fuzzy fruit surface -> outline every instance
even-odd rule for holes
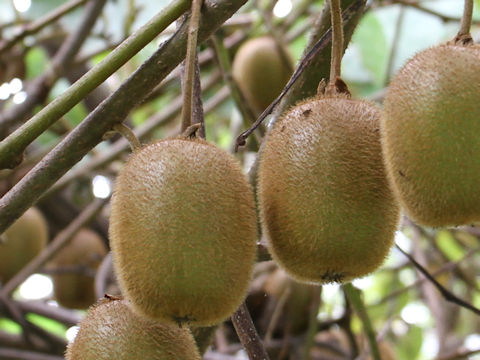
[[[261,113],[281,92],[288,81],[292,73],[291,66],[292,60],[289,58],[283,58],[279,50],[275,41],[272,37],[264,36],[246,41],[239,49],[236,54],[232,66],[232,74],[234,78],[248,102],[256,113]]]
[[[277,122],[267,138],[261,155],[259,171],[259,197],[261,217],[273,257],[290,275],[300,281],[317,283],[342,282],[369,274],[382,264],[391,247],[399,216],[399,207],[388,184],[382,159],[379,134],[379,110],[371,103],[337,96],[310,99],[292,108]]]
[[[441,45],[420,52],[407,62],[391,82],[385,100],[384,113],[381,124],[382,143],[388,175],[392,182],[395,193],[409,216],[418,223],[429,226],[444,226],[470,224],[480,220],[480,135],[480,45],[468,46]]]
[[[253,193],[239,165],[231,155],[213,145],[201,140],[170,139],[151,144],[134,153],[118,177],[114,191],[110,221],[110,236],[115,269],[122,289],[136,310],[150,317],[171,322],[187,322],[196,326],[208,326],[221,322],[233,313],[244,299],[251,277],[256,249],[257,228]]]
[[[201,360],[193,338],[188,328],[175,325],[162,324],[135,314],[130,308],[127,300],[115,300],[103,299],[90,308],[86,316],[79,325],[79,331],[73,343],[69,344],[66,355],[66,360],[137,360],[141,359],[162,360]]]
[[[23,268],[29,262],[42,251],[46,244],[48,239],[48,229],[46,220],[40,211],[35,208],[30,208],[16,221],[5,231],[4,236],[5,242],[0,242],[0,283],[5,284]]]
[[[99,266],[103,258],[106,254],[107,250],[100,236],[89,229],[83,228],[75,235],[68,245],[61,250],[52,261],[53,267],[60,270],[64,268],[67,272],[53,275],[54,297],[59,304],[65,307],[73,309],[85,309],[92,305],[97,300],[94,287],[94,279],[93,275]],[[92,274],[84,274],[89,270]],[[69,268],[72,272],[68,272]]]

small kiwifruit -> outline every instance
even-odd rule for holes
[[[191,333],[187,327],[180,327],[176,325],[169,325],[156,322],[150,319],[139,316],[131,310],[126,300],[103,299],[90,308],[86,316],[81,322],[74,342],[67,345],[66,360],[136,360],[140,359],[159,360],[201,360]]]
[[[299,281],[321,283],[346,281],[369,274],[381,264],[387,255],[392,244],[399,217],[399,209],[387,181],[381,153],[379,130],[380,111],[370,102],[350,99],[343,95],[315,97],[298,104],[284,114],[267,136],[260,157],[258,191],[261,216],[273,258],[293,277]]]
[[[406,212],[414,221],[427,226],[444,226],[470,224],[480,220],[480,193],[478,185],[480,162],[478,154],[480,147],[480,121],[480,108],[478,99],[480,95],[480,45],[465,46],[446,44],[427,49],[419,53],[407,62],[391,82],[385,100],[384,112],[381,123],[382,144],[388,175],[393,185],[394,190]]]
[[[167,322],[187,322],[196,326],[209,326],[222,321],[234,312],[246,295],[254,264],[257,233],[253,192],[239,166],[232,156],[208,142],[198,139],[191,140],[178,138],[160,141],[144,147],[133,154],[117,178],[112,201],[110,223],[110,240],[116,273],[123,292],[131,301],[134,309],[147,316]]]
[[[10,226],[0,238],[0,283],[6,283],[36,256],[37,256],[46,245],[48,237],[48,228],[46,220],[40,211],[35,208],[30,208],[18,219]]]
[[[60,250],[52,261],[53,268],[61,273],[55,273],[52,277],[54,288],[54,297],[59,304],[65,307],[75,309],[85,309],[97,301],[94,289],[94,274],[107,252],[105,244],[98,234],[86,228],[81,228],[66,247]]]
[[[232,67],[232,75],[249,104],[256,113],[260,113],[279,95],[291,76],[293,67],[291,59],[286,50],[280,51],[279,46],[273,38],[268,36],[264,36],[248,40],[240,47],[235,55]]]

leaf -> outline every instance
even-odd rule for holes
[[[441,251],[449,260],[453,261],[457,261],[463,258],[464,254],[464,250],[458,243],[451,233],[447,230],[442,230],[437,233],[436,239],[436,243],[438,247]]]
[[[22,332],[21,326],[15,322],[9,319],[5,318],[0,318],[0,330],[2,330],[8,333],[15,334],[21,334]]]
[[[355,32],[353,36],[353,41],[359,49],[360,55],[363,63],[366,68],[370,72],[376,85],[382,85],[384,81],[388,57],[388,52],[387,43],[383,27],[375,14],[370,12],[365,15]]]
[[[399,359],[403,359],[414,360],[418,358],[422,346],[423,338],[423,332],[421,328],[413,325],[410,325],[407,333],[398,339],[398,344],[397,348],[399,357]]]
[[[44,329],[50,332],[63,338],[65,338],[65,335],[67,328],[62,324],[46,317],[31,313],[26,315],[26,319],[31,322]]]

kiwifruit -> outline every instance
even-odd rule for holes
[[[66,360],[136,360],[140,359],[159,360],[201,360],[191,333],[187,327],[159,323],[147,318],[141,317],[131,310],[126,300],[103,299],[90,308],[85,318],[81,321],[78,333],[73,343],[68,344],[66,355]]]
[[[54,297],[59,304],[67,308],[78,309],[85,309],[95,303],[97,299],[94,289],[94,274],[107,252],[106,247],[101,237],[93,231],[86,228],[81,228],[66,247],[60,250],[52,261],[53,268],[61,272],[55,273],[52,277],[54,288]]]
[[[279,95],[291,76],[293,67],[291,58],[286,50],[280,51],[279,46],[273,38],[269,36],[263,36],[245,41],[235,55],[232,66],[232,75],[249,104],[256,113],[260,113]]]
[[[159,141],[144,147],[133,154],[117,178],[112,199],[110,222],[110,240],[116,273],[123,292],[131,301],[135,310],[147,316],[167,322],[187,322],[195,326],[208,326],[221,322],[234,312],[245,297],[251,276],[255,256],[257,232],[253,192],[239,166],[232,156],[208,142],[198,139],[175,138]]]
[[[373,271],[383,262],[392,244],[399,217],[399,207],[388,184],[383,164],[379,134],[380,110],[370,102],[349,99],[345,94],[326,96],[321,95],[298,104],[285,113],[275,124],[264,144],[260,157],[258,191],[261,216],[273,258],[293,277],[299,281],[319,283],[342,282],[366,275]]]
[[[44,217],[40,211],[34,207],[29,209],[7,229],[0,238],[0,283],[6,283],[36,256],[37,256],[46,245],[48,237],[48,226]]]
[[[480,139],[478,135],[480,128],[480,108],[478,100],[480,93],[480,46],[476,45],[465,46],[450,44],[444,44],[427,49],[417,54],[407,62],[391,82],[387,91],[381,125],[382,143],[387,171],[395,192],[409,217],[421,224],[434,227],[467,224],[480,221],[480,190],[478,186],[480,163]]]

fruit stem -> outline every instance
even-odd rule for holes
[[[245,303],[244,301],[237,310],[231,317],[232,322],[234,326],[238,336],[248,355],[249,359],[265,360],[269,360],[269,357],[259,337]]]
[[[134,133],[129,127],[122,123],[120,123],[113,126],[114,130],[121,134],[129,143],[132,150],[133,151],[138,150],[141,146],[141,144],[139,140]]]
[[[350,283],[343,285],[343,290],[347,297],[350,303],[357,315],[360,319],[363,325],[364,330],[369,344],[371,355],[374,360],[381,360],[380,354],[373,327],[369,317],[362,299],[360,291],[356,288]]]
[[[185,131],[192,123],[192,110],[194,86],[195,66],[195,62],[197,51],[197,41],[199,28],[199,24],[202,0],[192,0],[191,16],[188,33],[187,48],[185,62],[185,75],[183,87],[183,97],[182,120],[181,132]]]
[[[331,59],[330,76],[330,80],[328,86],[329,90],[335,89],[335,85],[336,81],[341,75],[341,63],[343,51],[343,26],[342,21],[340,0],[330,0],[331,19],[332,29],[332,44]]]
[[[472,20],[473,12],[474,0],[465,0],[464,9],[460,29],[455,39],[456,42],[461,42],[465,44],[470,43],[473,41],[471,36],[470,31]]]

